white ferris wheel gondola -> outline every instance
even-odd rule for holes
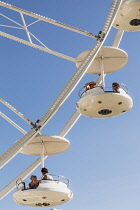
[[[17,191],[13,194],[13,198],[16,203],[23,205],[31,206],[36,207],[45,207],[50,206],[48,207],[60,205],[69,201],[73,198],[73,194],[71,190],[67,187],[69,187],[69,180],[65,177],[58,175],[53,175],[51,176],[55,178],[44,180],[40,180],[39,185],[34,189],[26,187],[24,182],[21,179],[17,180]],[[62,137],[58,136],[40,135],[38,135],[32,139],[21,151],[21,153],[28,155],[34,155],[41,156],[41,168],[44,168],[44,156],[57,154],[66,151],[70,146],[70,142],[66,139]]]
[[[16,203],[21,205],[25,205],[35,207],[50,207],[60,205],[65,203],[69,201],[73,198],[73,194],[71,190],[68,188],[69,184],[69,180],[65,177],[57,175],[51,175],[54,177],[58,177],[53,180],[41,180],[38,187],[36,189],[32,189],[26,188],[25,183],[20,180],[17,181],[17,191],[13,194],[13,198]],[[62,182],[61,180],[62,178]]]
[[[118,12],[115,20],[113,26],[118,29],[124,31],[139,31],[140,29],[140,0],[123,0],[122,4]]]
[[[105,85],[104,80],[105,74],[113,72],[118,70],[125,66],[128,60],[128,57],[126,52],[116,47],[108,47],[104,46],[106,47],[102,47],[92,64],[88,70],[87,73],[101,75],[102,85],[103,86],[98,86],[86,91],[82,94],[80,99],[76,104],[77,111],[81,114],[89,117],[98,118],[107,118],[119,115],[131,109],[133,105],[133,102],[131,98],[128,94],[128,92],[121,88],[119,88],[119,91],[105,91]],[[76,64],[78,67],[81,63],[86,57],[89,51],[89,50],[82,52],[77,58],[76,60]]]
[[[97,118],[107,118],[116,116],[124,113],[132,108],[133,104],[133,102],[131,98],[125,90],[121,88],[119,88],[119,92],[108,91],[104,91],[102,87],[98,86],[99,87],[96,87],[83,93],[80,100],[76,103],[77,111],[83,115],[90,117]]]

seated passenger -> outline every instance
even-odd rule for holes
[[[30,179],[32,180],[29,184],[29,188],[32,189],[36,189],[37,188],[39,184],[39,180],[37,180],[37,176],[33,175],[31,175]]]
[[[86,90],[85,91],[92,89],[96,87],[96,82],[90,82],[85,84]]]
[[[119,92],[120,85],[118,83],[114,82],[113,84],[112,82],[112,90],[115,92]]]
[[[48,174],[48,169],[47,168],[43,168],[41,169],[42,175],[42,180],[53,180],[53,177],[52,176]]]

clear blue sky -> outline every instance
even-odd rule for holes
[[[71,143],[70,149],[63,153],[48,157],[45,162],[45,165],[52,174],[59,174],[68,177],[70,181],[70,187],[74,194],[73,200],[61,206],[57,209],[72,210],[83,210],[87,209],[102,210],[140,210],[140,163],[140,154],[139,150],[140,146],[140,128],[139,118],[140,114],[139,81],[140,74],[139,70],[140,62],[140,32],[134,32],[130,33],[126,32],[119,47],[128,53],[129,59],[127,65],[120,70],[106,76],[106,85],[111,87],[111,83],[115,81],[126,84],[129,88],[129,92],[134,101],[134,105],[132,110],[120,116],[108,119],[95,119],[82,116],[81,117],[66,137]],[[75,64],[71,62],[21,44],[0,36],[0,52],[1,57],[0,68],[1,76],[0,89],[1,97],[15,107],[27,117],[34,122],[42,117],[60,92],[76,70]],[[112,2],[112,0],[100,0],[96,1],[90,0],[75,0],[69,1],[59,0],[6,0],[5,2],[27,10],[82,29],[97,34],[102,28],[104,24]],[[94,39],[42,22],[40,22],[30,27],[30,31],[43,41],[49,48],[70,56],[75,58],[82,52],[92,47],[95,43]],[[97,76],[86,74],[77,87],[65,103],[49,123],[45,127],[42,131],[43,134],[50,135],[58,135],[63,127],[75,110],[75,104],[78,100],[78,93],[80,88],[88,81],[96,80]],[[37,158],[19,154],[0,171],[1,189],[11,181]],[[5,152],[17,140],[22,137],[22,134],[1,117],[0,120],[1,127],[0,138],[0,153]],[[34,209],[31,207],[18,205],[11,199],[14,191],[1,201],[0,205],[1,209],[9,210],[10,209],[19,210]],[[30,127],[10,110],[1,104],[1,111],[24,129],[29,132]],[[27,40],[25,32],[17,29],[4,28],[0,26],[1,30]],[[2,7],[0,12],[21,23],[19,14]],[[113,27],[104,45],[109,46],[112,44],[116,31]],[[0,17],[0,24],[6,24],[10,25],[10,22],[2,17]],[[25,20],[29,25],[34,19],[25,16]],[[34,173],[40,176],[40,167]],[[30,181],[28,177],[25,181]]]

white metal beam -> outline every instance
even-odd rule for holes
[[[48,49],[50,48],[47,48],[47,46],[42,43],[37,37],[30,32],[28,33],[37,40],[41,45]]]
[[[40,21],[41,20],[37,20],[28,25],[26,26],[28,27]]]
[[[21,132],[24,134],[28,133],[25,131],[19,126],[9,118],[4,114],[2,112],[1,115],[5,120],[11,124]]]
[[[5,27],[13,28],[16,29],[20,29],[25,30],[22,28],[17,27],[6,25],[4,25],[0,24],[0,26]]]
[[[105,78],[104,70],[104,66],[103,59],[105,58],[101,57],[100,60],[101,74],[101,78],[103,90],[105,87],[105,82],[104,78]]]
[[[119,46],[124,33],[124,31],[122,31],[118,30],[117,32],[113,43],[112,46],[118,48],[118,46]]]
[[[16,114],[24,120],[29,124],[32,125],[32,122],[27,118],[20,112],[7,102],[5,100],[1,98],[0,97],[0,102],[4,104],[6,106]]]
[[[77,110],[76,110],[66,124],[62,130],[59,134],[60,137],[65,137],[67,134],[71,129],[77,121],[81,115],[80,112],[79,114]]]
[[[32,42],[27,26],[24,18],[24,17],[22,13],[20,13],[20,14],[24,27],[25,30],[28,38],[30,42],[31,44]]]
[[[75,59],[60,53],[59,53],[47,48],[34,44],[19,38],[3,32],[1,31],[0,30],[0,35],[5,37],[16,41],[29,46],[40,50],[54,55],[70,61],[75,62]]]

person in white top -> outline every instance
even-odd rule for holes
[[[42,175],[42,180],[53,180],[53,177],[52,176],[48,174],[48,169],[47,168],[43,168],[41,169]]]

